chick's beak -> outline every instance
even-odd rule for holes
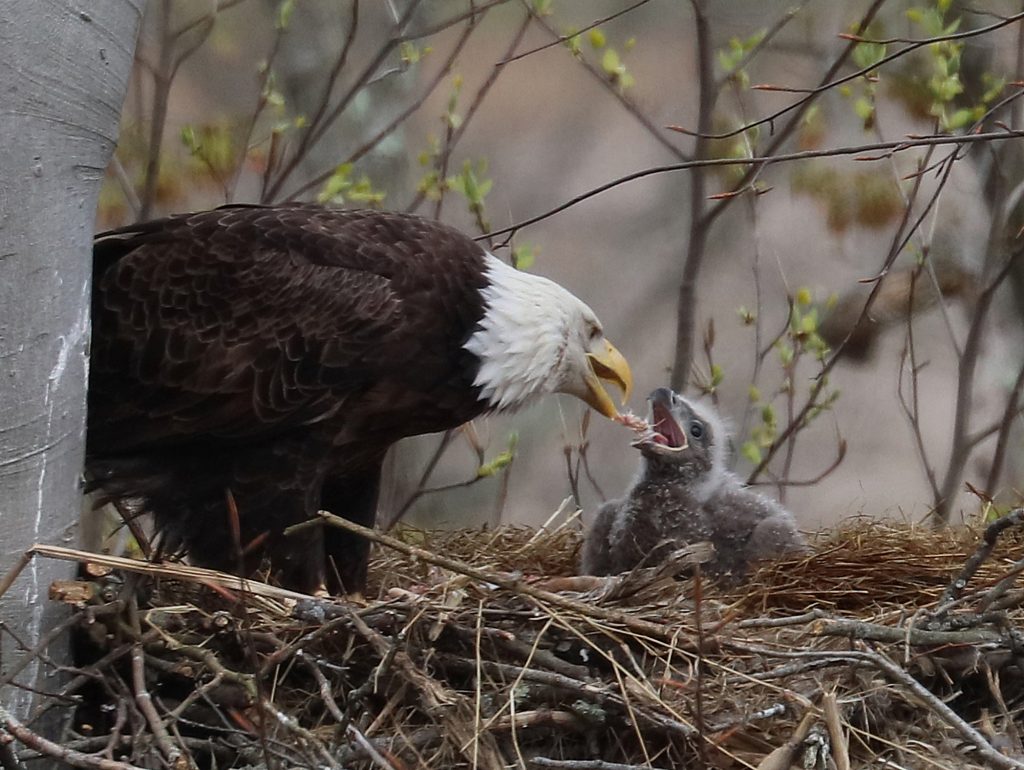
[[[624,356],[607,340],[602,340],[603,348],[600,352],[587,354],[589,369],[585,377],[586,392],[582,399],[598,412],[609,419],[613,419],[619,416],[619,412],[602,384],[602,380],[614,384],[622,391],[622,403],[628,400],[633,384],[630,368]]]

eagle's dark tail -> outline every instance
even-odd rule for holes
[[[191,563],[227,572],[250,574],[262,567],[267,556],[276,579],[289,588],[311,593],[325,584],[323,534],[317,527],[286,538],[282,530],[315,516],[320,504],[320,480],[315,468],[283,455],[281,447],[264,446],[213,453],[186,453],[179,450],[156,455],[142,454],[132,457],[90,457],[87,461],[87,491],[95,492],[98,503],[132,501],[132,508],[153,514],[159,554],[187,554]]]

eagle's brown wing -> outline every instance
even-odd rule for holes
[[[343,413],[353,394],[392,383],[397,391],[436,392],[443,402],[445,389],[466,391],[467,364],[461,346],[482,314],[483,251],[469,239],[441,225],[402,215],[295,205],[271,207],[231,207],[161,220],[100,235],[95,245],[94,327],[90,382],[89,452],[105,454],[155,446],[204,435],[220,440],[238,440],[324,421]]]

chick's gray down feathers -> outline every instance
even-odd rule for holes
[[[653,433],[636,442],[642,456],[638,475],[623,499],[606,502],[598,511],[583,546],[581,573],[597,575],[618,574],[640,565],[653,566],[666,558],[674,549],[697,542],[710,541],[716,550],[712,561],[704,566],[706,572],[741,580],[752,563],[807,548],[791,513],[773,500],[750,490],[725,467],[727,436],[721,421],[709,406],[694,404],[664,387],[651,393]]]

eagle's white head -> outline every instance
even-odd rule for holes
[[[606,417],[615,418],[619,413],[601,381],[609,382],[620,388],[625,401],[632,387],[632,376],[626,360],[604,336],[600,321],[587,305],[559,285],[545,278],[515,269],[488,253],[486,257],[486,273],[489,283],[483,291],[485,311],[477,329],[464,346],[481,361],[474,384],[481,388],[480,398],[497,410],[515,409],[536,397],[550,393],[566,393],[580,398]]]

